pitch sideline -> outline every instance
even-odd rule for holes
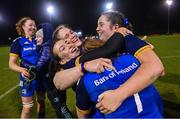
[[[11,92],[20,85],[18,84],[20,83],[17,84],[13,87],[1,95],[0,96],[0,100],[5,97],[5,96]]]

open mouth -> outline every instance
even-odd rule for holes
[[[79,48],[78,47],[74,47],[72,48],[71,49],[71,53],[75,53],[79,51]]]
[[[101,32],[100,32],[97,33],[100,38],[102,34]]]
[[[74,43],[78,41],[80,39],[76,36],[74,36],[71,41],[73,42],[71,43]]]

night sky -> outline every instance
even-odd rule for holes
[[[167,25],[168,11],[166,3],[165,5],[165,0],[1,0],[0,3],[0,44],[4,43],[9,42],[8,38],[14,39],[18,36],[15,30],[15,23],[22,17],[27,16],[31,17],[35,20],[37,24],[50,21],[49,15],[47,14],[46,9],[47,4],[51,4],[56,8],[54,8],[56,13],[52,16],[51,22],[55,27],[60,24],[69,24],[75,30],[82,30],[84,34],[95,35],[96,31],[95,32],[97,20],[99,16],[104,10],[105,3],[109,1],[114,3],[114,9],[123,12],[129,20],[134,26],[134,33],[138,35],[151,34],[167,34]],[[175,33],[180,32],[180,0],[174,0],[174,1],[170,9],[170,32]]]

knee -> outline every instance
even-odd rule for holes
[[[33,101],[29,102],[23,102],[23,110],[22,110],[24,114],[29,114],[31,110],[31,109],[33,106]]]

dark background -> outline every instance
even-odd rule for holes
[[[47,4],[52,4],[55,8],[56,13],[52,16],[51,21],[55,27],[59,24],[68,24],[76,30],[82,30],[84,35],[96,35],[96,30],[95,32],[97,20],[100,15],[104,10],[105,3],[110,1],[110,0],[1,0],[0,3],[0,44],[9,43],[18,36],[15,30],[15,24],[20,18],[25,16],[29,16],[36,20],[36,24],[44,22],[50,21],[50,18],[46,11]],[[147,34],[147,35],[154,34],[167,34],[168,12],[167,5],[165,4],[165,0],[111,0],[114,3],[114,9],[123,12],[127,17],[134,27],[134,33],[138,35],[142,35]],[[170,33],[176,33],[180,32],[180,0],[174,0],[174,1],[170,9]]]

